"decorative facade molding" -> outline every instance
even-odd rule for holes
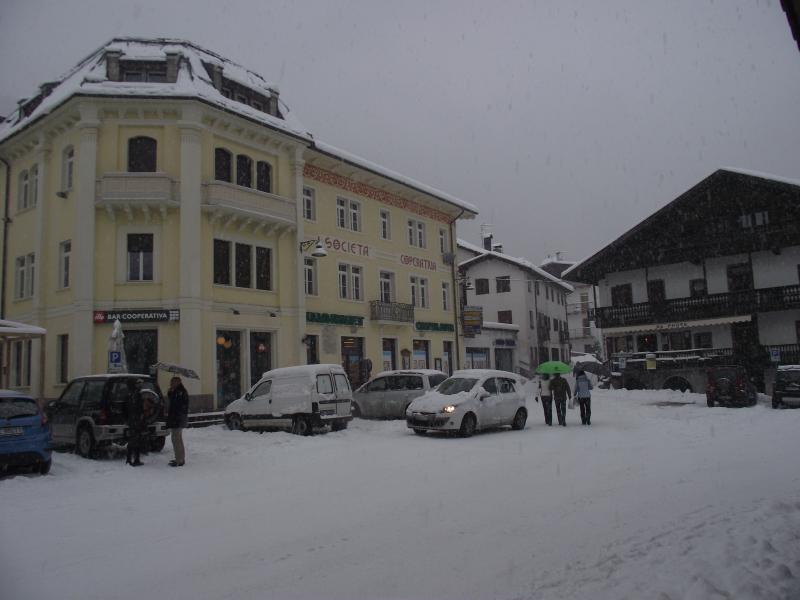
[[[451,219],[446,213],[420,204],[397,195],[366,184],[307,163],[304,168],[304,176],[309,178],[383,203],[401,209],[444,223],[450,223]]]

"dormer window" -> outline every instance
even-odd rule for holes
[[[120,81],[131,82],[163,83],[167,82],[167,66],[166,61],[129,61],[121,60],[119,66]]]

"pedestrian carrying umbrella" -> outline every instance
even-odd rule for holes
[[[573,370],[576,374],[580,370],[599,376],[611,377],[611,371],[606,364],[590,361],[585,361],[583,362],[577,362]]]
[[[567,374],[571,372],[572,368],[566,363],[559,361],[547,361],[542,363],[537,367],[536,372],[538,374],[554,374],[558,373],[563,374]]]
[[[160,361],[152,365],[152,369],[158,369],[193,379],[199,379],[198,374],[194,370],[171,363],[168,363]]]

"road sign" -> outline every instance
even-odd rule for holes
[[[117,372],[121,371],[122,367],[122,353],[119,351],[108,351],[108,372]]]
[[[781,359],[781,353],[779,348],[771,348],[770,351],[770,356],[771,362],[775,363],[779,363]]]

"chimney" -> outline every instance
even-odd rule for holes
[[[166,81],[169,83],[174,83],[177,81],[179,64],[181,55],[180,52],[175,51],[173,52],[166,52]]]
[[[269,100],[269,114],[277,117],[279,114],[278,110],[279,90],[277,86],[274,86],[269,89],[271,94]]]
[[[492,250],[492,246],[493,246],[492,242],[493,236],[492,234],[488,234],[483,237],[483,246],[485,250],[490,251]]]
[[[110,81],[121,81],[120,68],[120,59],[122,55],[122,51],[118,50],[107,50],[105,54],[106,58],[107,78]]]
[[[498,243],[494,244],[492,244],[492,250],[498,253],[503,253],[503,245]]]
[[[561,262],[561,256],[562,252],[558,251],[555,254],[557,263],[558,262]]]

